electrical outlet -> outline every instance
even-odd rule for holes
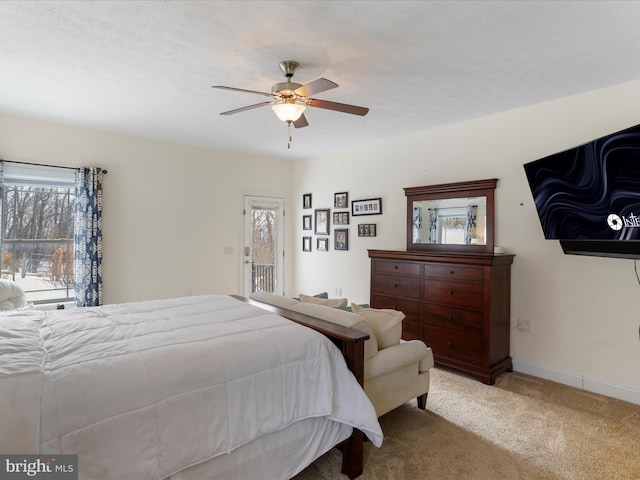
[[[517,330],[529,333],[531,333],[531,324],[530,320],[521,318],[518,318],[517,326]]]
[[[336,287],[334,291],[335,293],[335,295],[340,296],[342,295],[342,288],[340,287]]]

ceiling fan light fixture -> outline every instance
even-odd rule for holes
[[[294,99],[283,99],[282,102],[272,105],[272,108],[280,120],[287,122],[293,122],[299,119],[302,114],[306,108],[306,104],[298,102]]]

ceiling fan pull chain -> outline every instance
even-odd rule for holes
[[[292,136],[291,131],[291,127],[292,123],[290,120],[288,123],[289,138],[288,145],[288,149],[291,149]]]

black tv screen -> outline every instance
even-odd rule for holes
[[[640,258],[640,125],[596,139],[580,146],[525,164],[524,168],[542,227],[545,238],[560,240],[565,253]]]

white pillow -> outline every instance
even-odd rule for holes
[[[402,332],[402,321],[405,317],[405,313],[391,309],[380,309],[366,308],[352,303],[351,306],[353,312],[365,318],[375,333],[379,349],[383,349],[400,343]]]
[[[257,301],[271,305],[277,307],[284,308],[288,308],[300,302],[296,300],[276,294],[267,292],[256,292],[251,294],[250,298]]]
[[[371,326],[362,316],[337,308],[326,308],[321,305],[308,303],[298,302],[298,305],[292,307],[292,310],[336,324],[355,329],[368,334],[370,338],[364,341],[365,361],[377,354],[378,350],[376,335]]]
[[[347,305],[347,299],[326,299],[300,294],[299,297],[300,301],[304,303],[309,303],[327,306],[335,308],[345,308]]]
[[[24,306],[28,304],[26,300],[24,292],[20,285],[13,281],[5,279],[0,279],[0,310],[4,311],[11,310]]]

